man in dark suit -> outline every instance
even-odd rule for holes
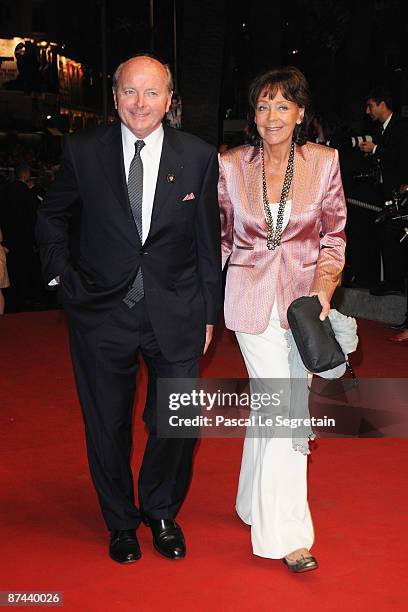
[[[377,122],[381,125],[379,133],[374,142],[364,142],[359,145],[361,151],[373,155],[378,165],[380,176],[380,197],[383,202],[391,199],[393,190],[398,188],[404,183],[408,182],[406,158],[408,149],[408,127],[405,121],[393,112],[393,104],[391,95],[385,88],[375,88],[367,97],[366,104],[366,112],[373,121]],[[399,242],[400,235],[390,220],[384,223],[381,241],[381,249],[384,272],[384,282],[369,291],[374,295],[387,295],[401,292],[405,271],[405,254]]]
[[[185,556],[185,541],[180,527],[174,520],[184,498],[190,477],[194,439],[167,439],[157,437],[156,420],[155,385],[158,378],[197,378],[199,371],[199,357],[209,346],[221,303],[220,233],[217,194],[218,165],[215,149],[196,137],[162,126],[162,120],[170,105],[173,87],[169,68],[152,57],[137,56],[120,65],[113,76],[114,98],[120,122],[70,136],[65,145],[58,176],[39,212],[37,233],[47,283],[59,282],[62,301],[68,317],[71,350],[78,391],[84,416],[89,464],[104,518],[111,535],[110,557],[121,563],[136,561],[141,555],[135,531],[142,519],[152,529],[154,547],[167,558],[178,559]],[[144,416],[149,435],[138,480],[139,509],[135,504],[132,473],[130,468],[132,413],[135,391],[135,378],[139,352],[143,355],[149,371],[149,399]],[[75,268],[70,260],[67,230],[71,206],[79,199],[81,203],[80,245]]]

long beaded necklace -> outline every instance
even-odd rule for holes
[[[273,220],[268,201],[265,167],[263,141],[261,141],[260,150],[261,150],[262,170],[263,203],[268,229],[267,234],[266,245],[269,250],[275,250],[276,247],[280,246],[284,215],[285,204],[290,190],[294,172],[294,156],[295,146],[293,141],[292,141],[286,170],[281,193],[275,231],[273,225]]]

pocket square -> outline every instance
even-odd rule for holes
[[[183,202],[195,199],[195,196],[193,192],[192,192],[188,194],[183,198],[182,202],[183,200]]]

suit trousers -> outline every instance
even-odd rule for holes
[[[197,378],[199,373],[199,357],[177,362],[170,362],[162,355],[148,316],[145,299],[141,299],[131,310],[122,302],[114,308],[104,323],[96,329],[85,333],[73,325],[69,325],[70,345],[76,383],[84,420],[89,467],[99,500],[103,516],[109,530],[137,528],[141,520],[141,511],[152,519],[170,519],[175,517],[185,496],[190,479],[195,439],[172,439],[158,438],[156,432],[156,418],[155,383],[158,378]],[[138,480],[139,510],[135,503],[133,477],[131,465],[133,406],[136,388],[136,376],[140,352],[142,354],[149,370],[149,392],[144,417],[149,433]]]

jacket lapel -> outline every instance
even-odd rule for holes
[[[304,204],[309,201],[308,192],[309,190],[310,174],[308,174],[307,149],[307,144],[300,146],[295,146],[294,174],[293,178],[292,201],[292,205],[291,214],[296,217],[301,211]]]
[[[100,145],[97,150],[97,155],[106,175],[120,205],[124,207],[127,212],[130,210],[130,205],[128,195],[124,165],[122,139],[121,135],[120,122],[115,122],[109,126],[104,134],[100,137]]]
[[[257,224],[261,229],[266,231],[267,225],[263,207],[262,180],[262,169],[260,148],[256,146],[250,146],[244,157],[244,161],[243,176],[245,176],[245,186],[249,210],[249,217],[255,220]]]
[[[182,175],[184,167],[183,156],[183,148],[177,135],[177,131],[164,126],[164,139],[157,180],[152,214],[151,227],[156,222],[158,217],[165,207],[168,199],[178,192],[177,187]]]

